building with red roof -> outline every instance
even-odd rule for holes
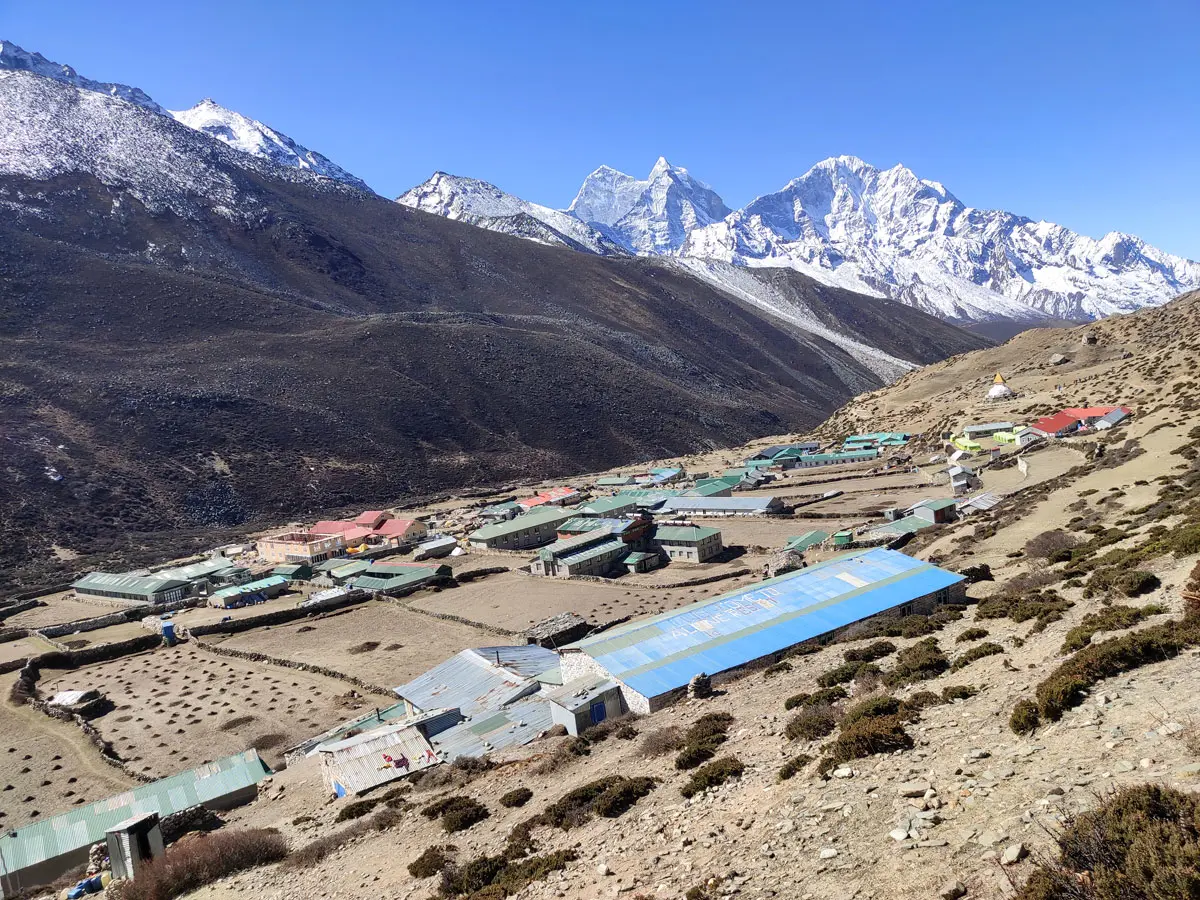
[[[362,513],[354,519],[354,524],[372,530],[379,528],[383,523],[393,517],[390,513],[380,510],[369,510]]]
[[[1081,426],[1081,419],[1067,411],[1063,411],[1053,415],[1036,420],[1029,427],[1047,437],[1062,437],[1075,431]]]
[[[373,533],[377,536],[399,545],[416,543],[427,535],[428,529],[424,522],[414,519],[405,519],[389,518],[378,526]]]

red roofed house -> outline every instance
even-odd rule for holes
[[[555,487],[539,493],[532,497],[515,501],[526,510],[545,505],[563,506],[580,499],[581,493],[576,489],[569,487]]]
[[[1071,416],[1089,426],[1118,408],[1115,406],[1105,406],[1103,407],[1073,408],[1067,408],[1063,410],[1063,413]]]
[[[315,523],[310,530],[313,534],[342,535],[358,527],[355,522],[346,520],[323,520]]]
[[[419,520],[390,518],[383,522],[374,530],[374,534],[399,546],[416,543],[425,537],[428,532],[427,526]]]
[[[1063,411],[1052,416],[1041,418],[1031,424],[1030,428],[1048,437],[1062,437],[1075,431],[1080,427],[1081,419],[1067,411]]]
[[[387,512],[379,510],[369,510],[364,512],[355,518],[354,523],[359,526],[373,531],[377,529],[386,521],[393,518],[391,514]]]

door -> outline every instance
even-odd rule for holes
[[[590,719],[592,724],[595,725],[605,720],[607,713],[605,704],[603,700],[597,700],[592,702],[590,709]]]

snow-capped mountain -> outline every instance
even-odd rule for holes
[[[682,255],[752,266],[789,266],[825,282],[897,299],[945,318],[978,320],[1040,314],[1062,318],[1102,317],[1162,303],[1200,284],[1200,264],[1164,253],[1131,236],[1113,233],[1097,241],[1048,222],[1037,222],[1006,212],[969,208],[938,182],[923,180],[901,165],[882,171],[852,156],[823,160],[780,191],[760,197],[718,223],[690,233]]]
[[[368,191],[367,185],[320,154],[310,150],[262,123],[222,107],[207,99],[188,110],[173,112],[164,109],[139,88],[114,83],[100,82],[80,76],[72,67],[50,61],[38,53],[31,53],[10,42],[0,40],[0,73],[27,73],[77,88],[84,103],[90,102],[90,95],[100,95],[133,104],[165,118],[172,118],[186,126],[215,138],[243,153],[282,167],[303,170]],[[19,80],[3,82],[8,90],[26,82]],[[143,160],[150,166],[154,161]]]
[[[207,98],[188,110],[170,111],[171,116],[184,125],[207,134],[244,153],[268,160],[284,167],[303,169],[366,190],[371,190],[362,180],[350,174],[324,156],[299,144],[289,137],[258,121],[226,108]]]
[[[430,179],[399,197],[396,202],[423,211],[546,244],[567,246],[572,249],[604,255],[618,255],[627,252],[603,234],[570,214],[522,200],[487,182],[436,172]]]
[[[691,232],[720,220],[731,211],[711,187],[690,175],[686,169],[670,165],[665,158],[659,157],[646,180],[641,181],[603,165],[586,178],[568,212],[600,231],[631,251],[644,255],[677,253]]]
[[[969,208],[938,182],[922,179],[901,165],[882,171],[852,156],[824,160],[777,192],[766,195],[731,213],[710,187],[660,157],[645,182],[604,165],[588,176],[567,212],[633,253],[723,262],[746,267],[788,267],[826,284],[899,301],[950,320],[971,321],[1101,317],[1162,303],[1183,292],[1200,287],[1200,263],[1167,254],[1130,235],[1112,233],[1096,241],[1055,224],[1035,221],[1007,212]],[[505,202],[561,232],[561,213],[511,197]],[[446,195],[427,210],[456,209],[461,201]],[[516,232],[480,216],[475,224]],[[709,278],[710,267],[700,266],[693,273]],[[761,305],[774,304],[774,298],[762,295]],[[462,184],[482,184],[468,179],[455,179]]]

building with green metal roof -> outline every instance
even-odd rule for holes
[[[186,579],[156,575],[143,576],[139,575],[94,572],[84,576],[72,584],[72,588],[81,596],[121,599],[157,604],[177,601],[184,598],[192,584]]]
[[[636,511],[638,503],[636,499],[622,494],[597,498],[575,508],[575,514],[582,516],[597,517],[613,517]]]
[[[783,549],[792,552],[802,552],[824,542],[830,537],[829,533],[818,530],[811,530],[801,535],[789,538]]]
[[[90,845],[104,840],[107,830],[137,815],[155,813],[162,817],[200,806],[215,810],[227,810],[255,798],[258,783],[272,772],[254,749],[249,750],[133,789],[93,804],[82,806],[0,835],[0,885],[5,896],[30,887],[48,884],[73,868],[87,863]]]
[[[874,460],[879,457],[879,451],[875,449],[861,449],[838,452],[805,454],[794,458],[793,462],[795,468],[812,468],[833,465],[850,464]]]
[[[721,553],[723,549],[722,535],[719,529],[695,525],[660,525],[655,530],[654,543],[673,561],[680,561],[702,563]]]
[[[452,573],[451,567],[444,565],[425,565],[414,563],[377,562],[372,564],[367,571],[351,579],[350,584],[356,589],[395,596],[415,590],[436,580],[449,577]]]
[[[471,533],[468,538],[472,548],[483,549],[522,550],[539,546],[555,539],[558,525],[578,514],[575,510],[555,506],[545,505],[536,508],[513,519],[485,526]]]
[[[216,590],[209,596],[208,605],[219,608],[229,608],[238,607],[249,603],[260,602],[266,599],[280,595],[288,589],[289,583],[285,576],[273,574],[264,578],[243,584],[230,586]]]
[[[313,569],[308,564],[302,563],[297,564],[284,564],[278,565],[272,570],[272,574],[280,575],[290,581],[295,581],[310,580],[313,576]]]
[[[629,554],[632,548],[626,541],[613,533],[612,527],[606,525],[601,528],[591,530],[560,540],[540,549],[530,565],[531,574],[549,576],[566,577],[584,575],[601,576],[606,574]]]

